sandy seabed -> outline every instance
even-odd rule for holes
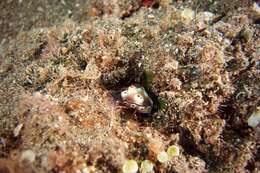
[[[259,108],[260,82],[259,78],[260,42],[259,22],[260,16],[258,2],[249,0],[235,1],[221,0],[217,1],[207,0],[203,1],[137,0],[108,1],[104,0],[52,1],[41,1],[9,0],[0,2],[0,29],[0,173],[88,173],[114,173],[118,172],[133,173],[123,169],[128,160],[136,160],[140,172],[145,172],[140,165],[144,160],[148,160],[154,165],[151,172],[168,173],[234,173],[247,172],[258,173],[260,169],[260,150],[259,146],[260,125],[251,127],[248,120],[251,115],[259,116]],[[154,102],[151,114],[143,114],[123,104],[119,94],[132,84],[142,86]],[[173,145],[180,149],[178,154],[164,162],[157,157]]]

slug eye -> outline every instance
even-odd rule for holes
[[[142,105],[144,101],[144,99],[140,94],[136,94],[135,96],[134,94],[134,103],[140,105]]]
[[[131,109],[132,108],[136,108],[136,105],[134,104],[130,104]]]
[[[121,93],[121,97],[124,101],[128,95],[128,94],[127,90],[123,91]]]
[[[139,107],[139,111],[144,111],[144,107]]]

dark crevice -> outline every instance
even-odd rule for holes
[[[199,150],[196,145],[194,138],[189,130],[185,129],[186,128],[179,127],[180,129],[180,144],[184,149],[187,154],[194,156],[199,155],[203,155]]]
[[[213,152],[211,146],[208,146],[208,153],[203,153],[198,147],[193,136],[189,130],[177,124],[174,124],[167,128],[168,132],[172,134],[173,133],[179,133],[180,135],[180,139],[179,143],[182,147],[183,148],[185,153],[188,155],[200,157],[202,159],[206,162],[206,167],[211,170],[216,170],[219,163],[218,159]],[[202,142],[198,145],[205,145],[205,143],[204,141],[200,141]]]
[[[35,51],[33,55],[34,59],[38,59],[47,45],[48,43],[49,42],[45,41],[44,42],[39,45],[39,46]]]
[[[220,105],[218,109],[219,114],[221,119],[223,119],[229,124],[231,124],[234,119],[235,114],[236,110],[233,105],[233,101],[231,100],[229,100],[221,104]]]
[[[119,70],[117,70],[111,71],[107,73],[102,74],[101,81],[102,84],[106,89],[115,91],[119,91],[127,87],[132,84],[140,83],[140,78],[143,70],[143,66],[139,67],[138,64],[141,57],[141,53],[136,53],[134,56],[129,59],[129,61],[124,64],[124,66],[116,68]]]
[[[138,11],[141,7],[141,6],[136,7],[138,8],[134,8],[126,12],[121,15],[120,19],[125,20],[127,18],[131,17],[134,12]]]

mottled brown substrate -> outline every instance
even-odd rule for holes
[[[159,8],[143,8],[141,1],[132,1],[107,4],[100,0],[89,6],[92,10],[88,14],[94,17],[80,24],[68,20],[64,24],[49,28],[34,29],[28,32],[22,32],[7,46],[1,48],[0,71],[0,117],[0,156],[4,158],[0,163],[0,170],[8,170],[13,173],[16,167],[23,171],[24,167],[36,172],[77,172],[87,167],[93,172],[120,172],[123,164],[128,159],[135,159],[139,164],[147,158],[155,163],[155,172],[198,172],[259,172],[259,141],[257,132],[247,125],[247,119],[259,104],[259,37],[259,27],[256,23],[256,15],[252,8],[252,3],[243,2],[243,8],[230,7],[231,12],[212,10],[213,6],[217,8],[220,2],[213,4],[207,1],[212,13],[206,13],[203,5],[197,4],[199,8],[194,11],[187,8],[195,8],[188,2],[175,2],[170,5],[165,1],[159,1]],[[154,101],[154,108],[151,115],[143,115],[121,107],[116,102],[121,90],[134,83],[143,85]],[[156,158],[157,154],[173,144],[180,147],[181,155],[164,164],[159,163]]]

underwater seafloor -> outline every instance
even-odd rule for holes
[[[259,100],[260,90],[260,57],[259,2],[247,0],[204,0],[110,0],[77,0],[73,1],[59,0],[2,0],[0,4],[0,122],[0,173],[115,173],[119,172],[130,173],[142,172],[167,173],[260,173],[260,104]],[[120,94],[124,89],[133,84],[143,86],[154,103],[150,114],[144,114],[121,104]],[[173,146],[179,150],[168,159],[168,146]],[[143,160],[148,160],[151,167],[143,165]]]

